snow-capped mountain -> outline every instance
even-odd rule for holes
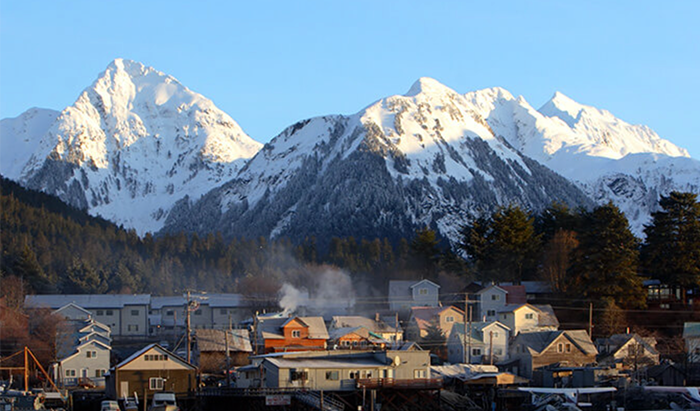
[[[41,138],[48,130],[60,113],[54,110],[37,108],[32,108],[15,118],[4,119],[0,121],[0,174],[10,179],[18,180],[24,167],[31,157]]]
[[[355,114],[319,117],[301,121],[289,127],[263,147],[245,134],[234,120],[204,97],[187,89],[172,77],[133,61],[117,59],[63,112],[33,108],[17,118],[0,121],[0,173],[25,185],[51,193],[74,205],[139,232],[222,231],[229,236],[316,237],[320,242],[333,236],[408,238],[417,227],[430,226],[455,243],[460,226],[474,217],[513,202],[538,211],[555,200],[585,207],[612,201],[625,212],[637,236],[657,206],[658,197],[674,190],[700,192],[700,162],[644,126],[629,125],[606,111],[577,103],[559,92],[537,111],[526,100],[498,87],[461,94],[428,77],[418,80],[406,94],[384,98]]]
[[[383,99],[352,116],[326,116],[303,121],[288,128],[264,147],[232,181],[212,191],[193,204],[183,201],[172,211],[164,230],[206,232],[221,230],[226,235],[289,237],[300,239],[314,235],[321,243],[333,236],[377,237],[411,237],[415,229],[428,225],[437,228],[442,235],[454,242],[459,241],[459,230],[469,219],[502,205],[514,203],[533,209],[542,209],[555,200],[575,206],[592,206],[588,197],[569,181],[514,149],[508,141],[495,133],[485,119],[477,114],[470,100],[432,79],[421,78],[406,94]],[[497,94],[506,91],[492,90]]]
[[[613,116],[610,112],[579,104],[559,92],[538,110],[533,109],[523,98],[515,98],[504,90],[491,89],[465,94],[477,116],[487,122],[496,135],[502,136],[515,148],[579,185],[597,204],[613,201],[625,213],[635,234],[642,236],[644,224],[649,223],[650,213],[657,209],[659,195],[665,195],[674,190],[700,192],[700,162],[689,157],[687,151],[661,138],[646,126],[631,125]]]
[[[58,114],[30,111],[15,119],[2,120],[2,150],[12,162],[3,157],[0,172],[26,186],[54,194],[69,203],[141,233],[158,231],[174,203],[186,196],[195,199],[220,184],[233,178],[246,161],[262,146],[245,134],[235,121],[203,96],[188,89],[172,77],[133,61],[118,59],[109,65],[93,84],[82,92],[75,103]],[[41,115],[41,122],[31,121]]]

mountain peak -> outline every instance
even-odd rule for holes
[[[420,94],[432,94],[455,93],[453,90],[436,80],[432,78],[426,77],[421,77],[413,84],[409,90],[405,95],[407,97],[411,97],[416,96]]]
[[[585,107],[557,90],[551,99],[542,106],[538,111],[542,114],[549,117],[558,117],[571,127],[575,127],[574,126],[580,113]]]

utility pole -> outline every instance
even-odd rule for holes
[[[395,315],[395,343],[394,345],[396,349],[399,349],[399,325],[398,312],[396,312]]]
[[[190,291],[188,291],[187,294],[186,320],[186,339],[187,343],[186,352],[187,362],[191,364],[191,333],[190,329],[191,325],[190,320],[190,314],[191,304],[190,295]]]
[[[589,305],[589,324],[588,329],[589,337],[592,339],[593,318],[593,305],[592,301]]]
[[[490,365],[493,365],[493,331],[490,331],[489,334],[489,347],[490,361]]]
[[[226,375],[227,387],[228,389],[231,385],[230,376],[230,362],[229,339],[229,334],[231,331],[231,315],[230,312],[228,317],[229,321],[229,326],[227,330],[225,330],[225,338],[226,360]]]
[[[463,320],[464,330],[463,353],[464,353],[463,358],[463,362],[466,364],[469,360],[467,336],[467,330],[468,326],[467,323],[468,321],[467,312],[469,309],[469,302],[468,293],[465,293],[465,307]]]

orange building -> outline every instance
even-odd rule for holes
[[[329,335],[322,317],[290,317],[286,318],[272,318],[259,321],[256,329],[258,353],[286,352],[293,351],[320,350],[326,349],[328,339]]]

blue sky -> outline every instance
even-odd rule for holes
[[[352,114],[382,97],[406,92],[418,77],[431,76],[461,93],[497,85],[525,98],[537,109],[558,90],[581,103],[603,108],[630,123],[645,124],[700,159],[700,132],[697,102],[700,91],[700,2],[694,1],[532,1],[343,1],[266,1],[252,2],[208,1],[0,1],[0,118],[13,117],[33,106],[59,110],[71,104],[115,57],[134,59],[176,77],[189,88],[213,100],[215,104],[234,118],[252,138],[264,143],[297,120],[324,114]]]

